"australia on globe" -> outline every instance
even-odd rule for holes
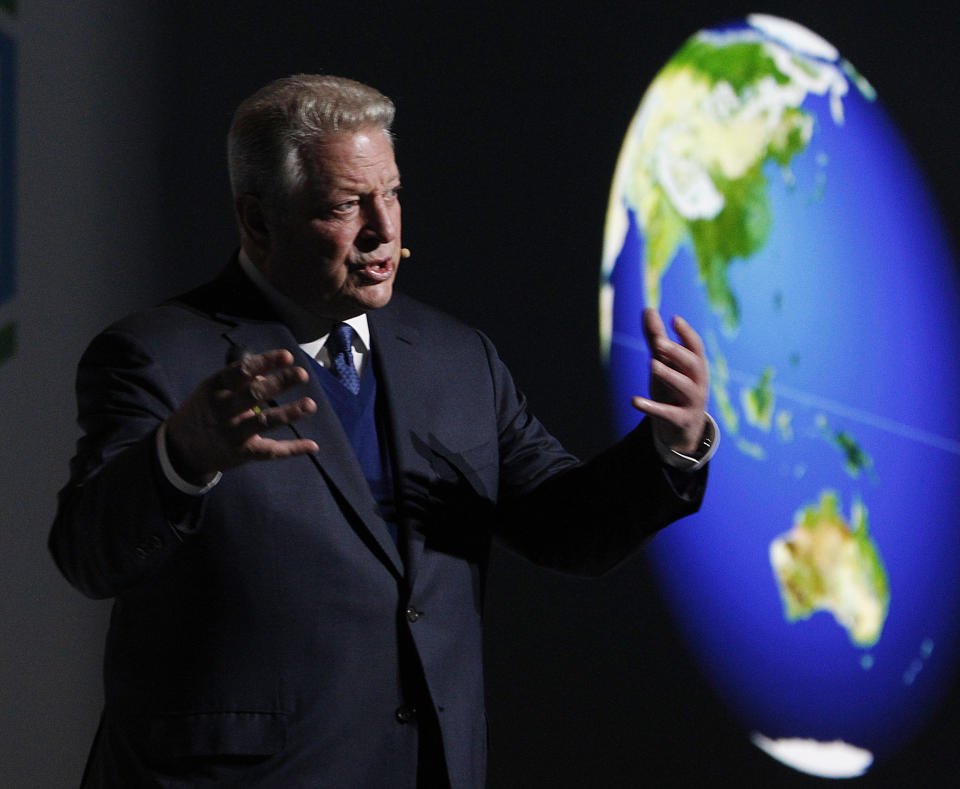
[[[830,492],[823,492],[819,505],[806,507],[798,513],[791,531],[775,539],[770,545],[770,559],[785,606],[785,616],[790,621],[809,618],[815,611],[822,610],[832,613],[837,622],[846,628],[853,643],[859,646],[873,646],[880,638],[889,603],[888,579],[878,552],[868,533],[866,510],[860,502],[854,505],[851,528],[837,511],[836,497]]]
[[[711,464],[710,494],[702,512],[660,535],[648,551],[665,598],[704,672],[743,720],[757,746],[793,768],[821,776],[854,777],[890,757],[921,730],[955,671],[960,600],[956,556],[960,546],[951,492],[960,482],[960,418],[952,400],[960,387],[960,284],[946,232],[915,163],[867,80],[825,39],[794,22],[760,14],[747,19],[694,34],[650,83],[628,128],[614,174],[606,219],[600,288],[600,346],[609,370],[613,416],[624,433],[635,423],[629,396],[645,389],[649,362],[639,318],[646,305],[685,316],[705,336],[711,365],[711,402],[727,444]]]

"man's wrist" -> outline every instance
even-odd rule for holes
[[[704,428],[700,443],[696,451],[690,455],[678,452],[666,446],[659,440],[654,430],[654,443],[658,454],[665,465],[681,471],[694,472],[706,465],[716,452],[719,444],[720,434],[717,423],[709,413],[704,412],[705,419]]]
[[[198,496],[205,494],[219,482],[222,476],[221,472],[217,472],[211,476],[200,485],[185,480],[176,470],[170,458],[167,441],[167,424],[163,423],[158,430],[156,436],[156,443],[158,459],[164,475],[169,482],[178,490],[189,495]]]

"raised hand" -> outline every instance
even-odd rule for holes
[[[691,455],[699,449],[706,422],[705,409],[709,384],[709,369],[701,338],[685,320],[677,315],[671,324],[681,342],[675,342],[669,338],[662,320],[654,308],[646,308],[643,314],[643,329],[651,355],[650,372],[650,398],[635,396],[632,401],[634,408],[652,417],[655,436],[661,445],[685,455]]]
[[[288,424],[316,411],[317,405],[309,396],[284,405],[269,407],[268,402],[283,392],[306,382],[309,376],[305,369],[294,365],[294,357],[289,351],[281,349],[248,356],[225,367],[203,381],[166,423],[166,440],[169,457],[177,473],[186,480],[203,484],[217,473],[252,460],[269,460],[318,452],[318,447],[313,440],[277,440],[265,437],[262,433],[272,428]]]

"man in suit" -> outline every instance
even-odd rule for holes
[[[88,596],[115,598],[105,657],[105,708],[84,778],[88,787],[482,787],[486,741],[481,660],[482,584],[489,541],[494,534],[537,562],[578,572],[601,573],[620,561],[657,529],[698,507],[715,426],[704,411],[708,372],[699,336],[680,319],[673,324],[682,342],[671,341],[654,311],[644,315],[653,358],[651,398],[635,398],[636,407],[651,417],[618,444],[585,465],[569,455],[532,415],[486,336],[392,290],[401,257],[399,179],[389,132],[394,105],[372,88],[336,77],[300,75],[272,83],[240,104],[230,130],[230,171],[242,248],[218,279],[172,301],[120,321],[92,341],[77,374],[81,437],[51,534],[51,551],[65,576]]]

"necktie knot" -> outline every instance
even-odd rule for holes
[[[353,356],[352,345],[355,332],[348,324],[340,322],[334,325],[331,330],[328,342],[331,363],[330,371],[352,394],[358,394],[360,387],[360,382]]]

